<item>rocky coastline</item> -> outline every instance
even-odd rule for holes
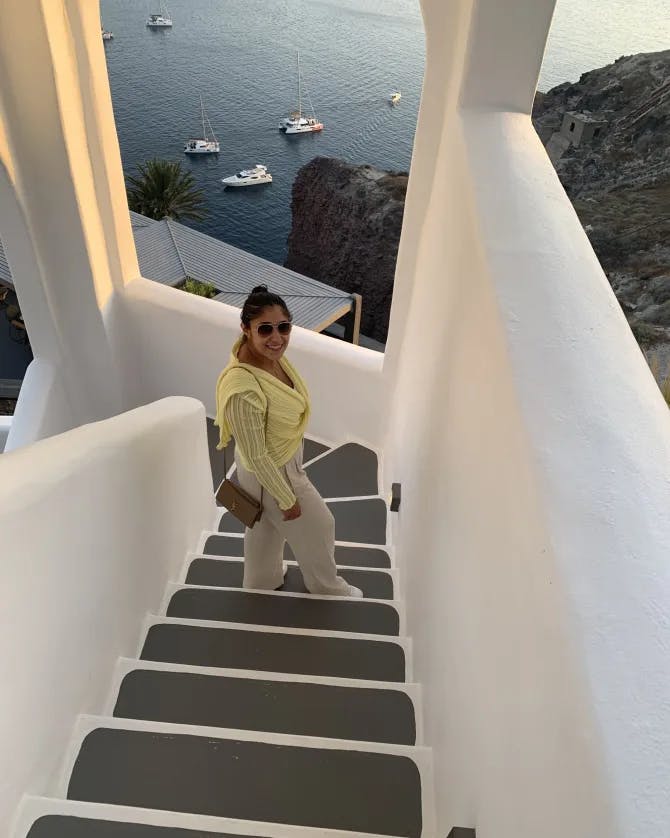
[[[533,123],[545,145],[551,144],[553,135],[569,132],[570,125],[562,126],[566,113],[597,121],[603,126],[599,136],[578,145],[571,144],[553,161],[558,175],[570,198],[636,337],[648,357],[656,360],[660,375],[667,375],[670,352],[670,50],[623,57],[608,66],[583,74],[578,82],[559,85],[546,93],[537,95],[533,112]]]
[[[548,152],[641,347],[654,360],[660,376],[667,375],[670,362],[670,51],[622,57],[608,66],[583,74],[577,82],[567,82],[536,96],[532,118],[536,129]],[[408,173],[382,171],[370,166],[354,166],[338,159],[317,157],[300,170],[293,187],[292,208],[293,220],[285,266],[347,291],[363,294],[362,332],[383,342],[386,337]]]

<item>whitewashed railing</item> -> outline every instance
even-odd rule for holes
[[[22,793],[50,794],[77,714],[101,712],[117,657],[135,654],[146,611],[158,608],[167,579],[173,578],[188,549],[192,549],[202,530],[212,527],[214,515],[203,406],[191,399],[173,398],[39,442],[0,456],[0,683],[0,777],[0,835],[4,835]]]

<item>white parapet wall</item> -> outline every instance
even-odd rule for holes
[[[5,834],[22,793],[48,794],[54,792],[54,784],[77,713],[102,713],[116,658],[136,655],[142,623],[147,611],[158,608],[167,580],[175,576],[187,550],[192,548],[203,529],[210,528],[215,517],[206,438],[205,413],[201,404],[189,398],[170,398],[105,421],[79,428],[0,456],[0,684],[0,777],[0,836]]]
[[[438,835],[446,835],[454,824],[476,827],[478,838],[644,838],[667,833],[670,816],[670,649],[668,547],[670,536],[670,415],[576,215],[531,124],[529,114],[554,1],[422,0],[427,34],[427,67],[399,255],[385,370],[394,392],[385,447],[387,481],[401,481],[403,501],[393,526],[413,645],[414,677],[423,684],[425,739],[434,749]]]
[[[445,117],[443,154],[430,183],[411,182],[401,264],[412,256],[417,279],[407,304],[392,313],[388,364],[396,386],[386,450],[388,479],[403,482],[403,502],[394,527],[413,643],[415,678],[423,684],[426,741],[434,748],[438,834],[447,834],[453,824],[476,826],[478,838],[638,838],[667,832],[670,815],[670,649],[668,548],[670,533],[670,415],[577,218],[526,114],[460,108]],[[432,207],[431,222],[415,228],[410,203],[423,188]]]

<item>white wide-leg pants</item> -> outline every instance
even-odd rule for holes
[[[346,581],[338,576],[334,556],[335,521],[332,514],[302,468],[302,444],[295,455],[283,468],[301,507],[301,517],[286,522],[276,500],[264,490],[262,495],[263,513],[261,519],[250,529],[245,529],[244,544],[244,588],[275,590],[283,584],[283,554],[285,540],[289,544],[299,565],[308,591],[314,594],[349,596],[350,588]],[[259,500],[261,496],[261,486],[255,475],[244,468],[236,451],[235,460],[238,480],[243,489]]]

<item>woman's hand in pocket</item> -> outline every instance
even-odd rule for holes
[[[299,502],[296,499],[296,503],[289,509],[283,511],[283,517],[285,521],[295,520],[301,516],[301,510]]]

